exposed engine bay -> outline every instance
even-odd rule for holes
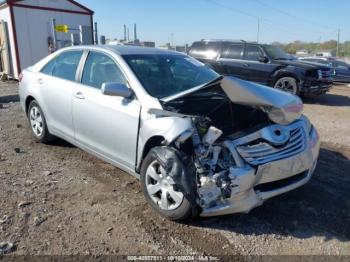
[[[258,95],[260,88],[251,89],[245,87],[244,82],[239,85],[230,83],[230,79],[225,78],[219,82],[187,95],[181,96],[163,103],[164,110],[170,115],[192,118],[193,128],[183,133],[174,143],[174,147],[192,156],[195,167],[197,186],[197,204],[202,208],[204,216],[220,215],[238,212],[247,212],[259,205],[266,199],[274,195],[270,192],[260,196],[254,186],[280,180],[293,178],[287,186],[306,181],[313,172],[315,158],[318,152],[312,152],[308,159],[290,159],[305,151],[311,130],[311,126],[306,118],[301,116],[302,104],[299,98],[279,92],[273,94],[279,97],[270,96],[262,97]],[[261,86],[264,92],[269,88]],[[299,166],[295,165],[294,161],[299,161]]]

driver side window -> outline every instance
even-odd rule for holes
[[[89,52],[89,54],[84,67],[82,78],[82,84],[99,89],[101,89],[103,83],[113,83],[128,84],[122,72],[114,61],[109,56],[96,52]]]

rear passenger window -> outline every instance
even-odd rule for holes
[[[239,44],[235,45],[230,45],[224,53],[223,52],[222,58],[237,59],[241,59],[243,55],[243,45]]]
[[[63,79],[73,81],[75,81],[76,72],[82,55],[82,51],[69,51],[61,54],[47,64],[41,71],[41,72],[45,74],[54,76]]]
[[[113,60],[109,56],[102,54],[94,52],[90,52],[87,59],[83,72],[82,80],[82,84],[84,84],[96,88],[100,89],[103,83],[116,83],[125,84],[127,83],[121,71]]]
[[[189,53],[189,55],[198,59],[216,59],[216,58],[218,55],[220,48],[220,44],[215,42],[212,42],[202,41],[200,42],[195,42],[191,47]]]
[[[42,71],[40,72],[48,75],[52,75],[52,72],[54,67],[56,63],[56,59],[51,60],[46,66],[43,66],[45,67],[41,70]]]

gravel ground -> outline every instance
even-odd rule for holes
[[[320,159],[314,178],[304,187],[273,199],[248,214],[240,214],[208,219],[199,219],[186,224],[180,224],[167,221],[154,214],[144,200],[138,181],[116,168],[99,160],[60,139],[51,145],[38,144],[33,141],[26,119],[20,108],[16,94],[17,85],[12,83],[0,83],[0,242],[7,241],[14,243],[13,255],[109,255],[114,254],[127,255],[268,255],[350,255],[350,121],[350,87],[338,86],[329,94],[305,101],[305,112],[312,120],[319,130],[323,141]]]

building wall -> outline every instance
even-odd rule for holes
[[[19,73],[17,71],[17,64],[15,48],[15,44],[13,36],[13,30],[9,7],[5,7],[7,8],[0,9],[0,20],[3,20],[8,23],[7,24],[9,42],[10,50],[10,59],[12,64],[10,65],[12,69],[12,74],[17,78]]]
[[[45,10],[30,9],[14,6],[14,15],[16,23],[16,28],[17,38],[20,60],[20,66],[22,70],[34,64],[49,54],[48,43],[48,38],[52,36],[52,32],[51,23],[52,19],[56,19],[56,24],[66,24],[71,28],[79,29],[79,25],[91,26],[91,16],[87,15],[72,13],[68,13]],[[67,33],[57,33],[57,40],[69,41],[71,38],[71,32]],[[36,1],[32,0],[32,2],[39,2],[41,1]],[[74,31],[75,33],[79,33],[79,31]],[[56,2],[54,1],[46,1],[49,2]],[[26,3],[30,1],[26,1]]]

